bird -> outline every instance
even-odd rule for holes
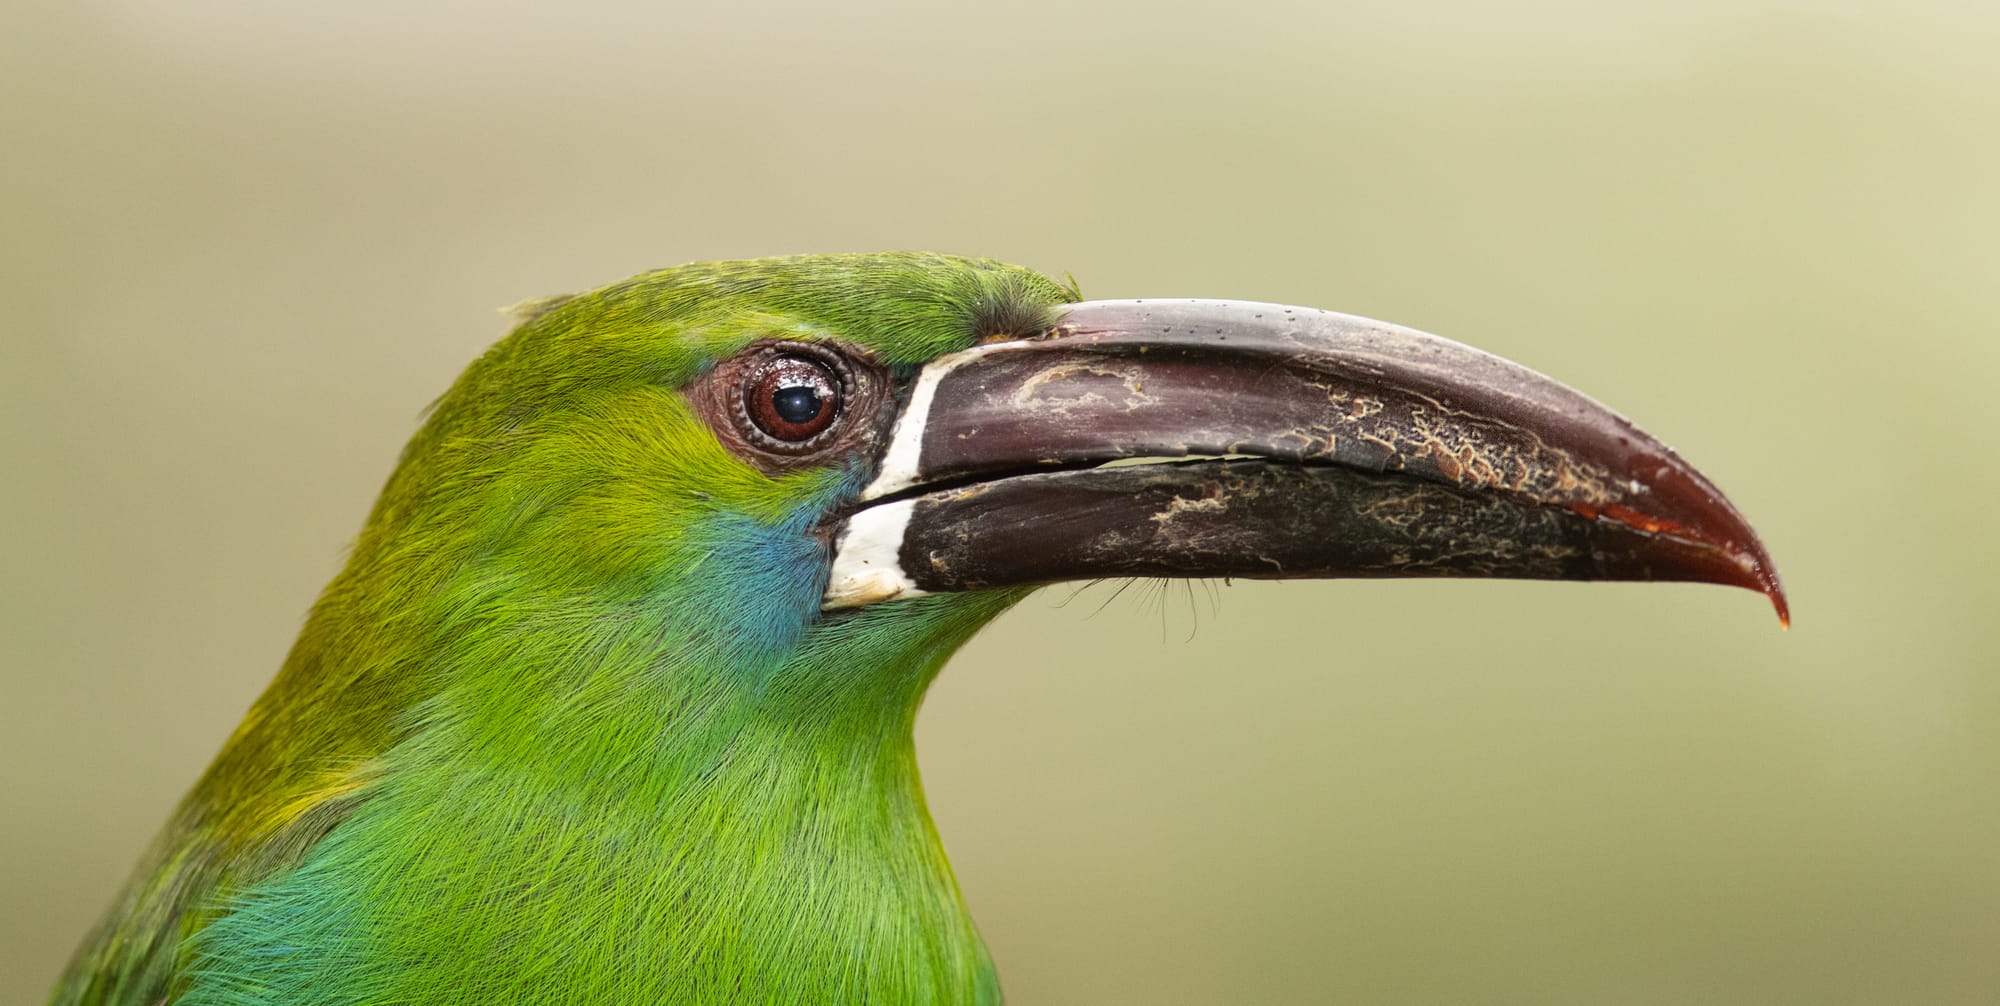
[[[170,818],[57,984],[51,1004],[259,1004],[1000,1003],[1001,986],[926,810],[911,732],[924,693],[951,654],[997,615],[1045,584],[1112,578],[1486,577],[1707,582],[1757,590],[1789,619],[1776,567],[1746,520],[1701,472],[1617,413],[1544,375],[1456,342],[1377,320],[1280,304],[1189,299],[1084,301],[1075,282],[984,259],[898,251],[690,264],[515,307],[513,326],[431,406],[279,671]]]

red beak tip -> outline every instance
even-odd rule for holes
[[[1748,549],[1736,549],[1737,561],[1747,578],[1740,584],[1769,597],[1782,629],[1789,630],[1791,619],[1788,599],[1774,566],[1761,544],[1753,538]]]
[[[1761,590],[1770,598],[1782,629],[1789,630],[1791,622],[1788,600],[1775,575],[1766,568],[1762,573]]]

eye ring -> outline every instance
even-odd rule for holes
[[[743,435],[762,449],[786,455],[810,454],[837,435],[854,390],[854,378],[844,359],[835,353],[809,343],[781,343],[763,348],[742,370],[731,391],[733,411]]]
[[[834,459],[861,457],[875,440],[886,434],[883,402],[892,389],[889,370],[864,348],[833,340],[773,339],[757,341],[717,363],[683,389],[686,399],[728,452],[769,476]]]

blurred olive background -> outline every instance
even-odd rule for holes
[[[0,1002],[36,1002],[150,836],[277,665],[423,408],[504,326],[494,307],[693,259],[916,247],[997,257],[1077,277],[1088,296],[1226,296],[1310,304],[1392,319],[1475,343],[1571,382],[1634,417],[1707,470],[1761,529],[1791,588],[1797,626],[1783,633],[1754,594],[1681,585],[1346,582],[1045,590],[973,641],[936,686],[918,731],[934,812],[1015,1003],[1979,1003],[2000,1001],[2000,696],[1993,434],[2000,425],[2000,8],[1872,3],[1237,3],[1196,10],[1141,3],[569,5],[86,1],[0,13],[2,263],[0,648]]]

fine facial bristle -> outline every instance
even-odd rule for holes
[[[968,323],[975,340],[1019,339],[1036,336],[1053,326],[1059,313],[1030,287],[1024,277],[1007,276],[967,304]]]

